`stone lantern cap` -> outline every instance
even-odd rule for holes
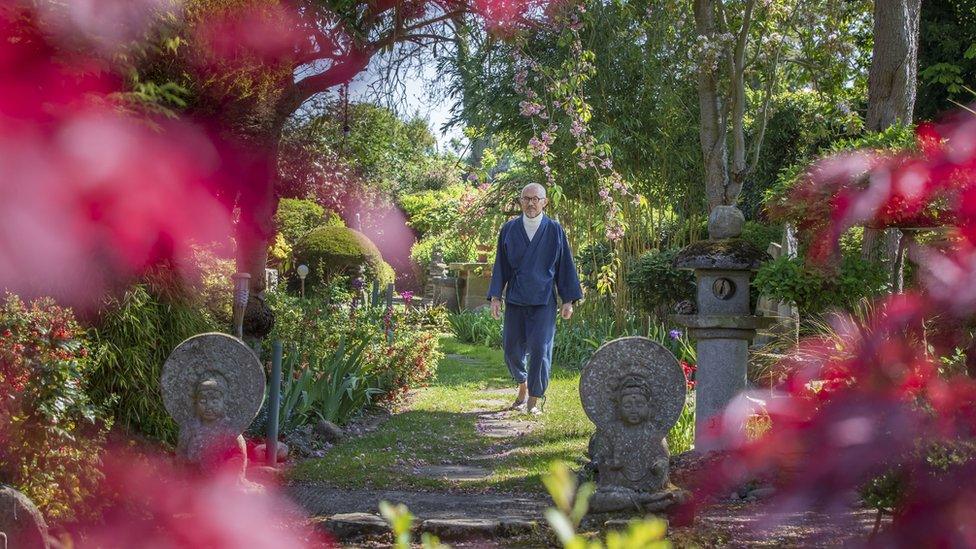
[[[758,270],[762,263],[771,259],[767,253],[757,248],[748,241],[738,238],[717,240],[702,240],[686,247],[678,253],[673,262],[673,266],[678,269],[693,270],[746,270],[753,271]]]

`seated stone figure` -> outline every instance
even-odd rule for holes
[[[668,481],[668,451],[665,439],[658,433],[653,423],[649,421],[651,390],[649,383],[636,374],[624,375],[617,383],[612,398],[618,420],[607,428],[598,430],[591,441],[591,456],[599,473],[598,481],[600,485],[624,487],[634,490],[655,491],[664,487]]]
[[[193,397],[194,425],[182,426],[177,449],[180,456],[190,463],[195,464],[205,470],[213,470],[231,461],[242,461],[241,468],[246,467],[246,446],[243,437],[234,431],[233,427],[227,424],[227,413],[229,385],[224,375],[215,370],[205,371],[196,384]]]
[[[598,489],[590,500],[590,511],[597,512],[633,511],[638,512],[663,511],[684,497],[685,493],[669,483],[669,452],[665,437],[680,415],[686,392],[683,373],[672,354],[655,342],[642,337],[628,337],[609,342],[599,349],[587,364],[581,377],[580,391],[585,411],[597,428],[590,442],[589,453]]]
[[[246,449],[242,433],[255,418],[263,400],[266,380],[264,370],[254,353],[240,340],[226,334],[210,333],[191,337],[179,345],[170,355],[163,367],[160,383],[164,404],[180,428],[177,451],[178,456],[184,463],[203,472],[234,467],[243,475],[246,464]]]

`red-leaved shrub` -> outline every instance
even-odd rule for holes
[[[948,235],[937,243],[911,245],[908,252],[919,268],[919,287],[901,295],[891,296],[876,305],[867,320],[835,319],[836,338],[802,342],[790,360],[791,374],[767,405],[773,426],[765,436],[754,442],[732,427],[719,434],[730,453],[698,491],[698,503],[725,492],[729,486],[773,470],[781,472],[782,486],[769,508],[778,512],[824,510],[828,517],[850,517],[845,513],[828,513],[849,508],[859,489],[885,475],[896,475],[899,494],[885,503],[892,506],[893,522],[866,543],[889,547],[971,547],[976,545],[976,462],[972,459],[976,426],[976,381],[962,369],[947,368],[948,358],[964,352],[966,364],[976,364],[971,322],[976,311],[976,116],[964,112],[942,124],[919,128],[920,153],[881,157],[869,152],[847,154],[823,160],[794,198],[800,201],[814,194],[829,196],[831,214],[811,248],[814,259],[829,260],[841,234],[854,225],[895,226],[938,205],[940,222],[948,226]],[[725,426],[741,425],[752,411],[736,402],[727,409]]]

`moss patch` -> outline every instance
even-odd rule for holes
[[[712,240],[702,240],[688,246],[679,252],[674,260],[674,266],[679,269],[702,268],[757,269],[762,263],[772,258],[764,251],[759,249],[748,241],[740,238]]]

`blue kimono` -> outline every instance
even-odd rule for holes
[[[526,233],[521,215],[503,224],[499,236],[494,267],[487,298],[505,298],[506,305],[503,328],[503,345],[506,363],[513,378],[519,383],[528,382],[529,396],[543,397],[549,382],[557,308],[556,291],[563,303],[575,301],[582,298],[582,291],[570,248],[564,230],[556,221],[544,216],[531,242]]]

